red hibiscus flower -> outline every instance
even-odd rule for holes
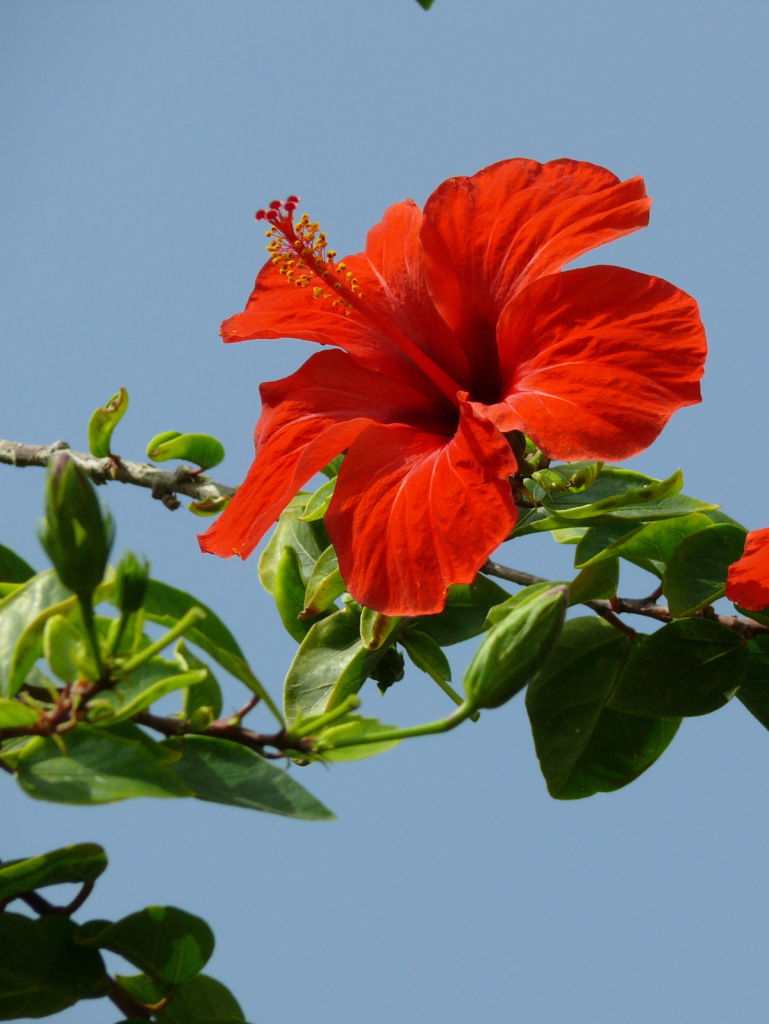
[[[769,527],[759,530],[748,532],[743,555],[740,560],[729,567],[726,589],[726,595],[728,599],[748,610],[762,610],[769,606]]]
[[[516,158],[500,162],[472,176],[448,179],[431,194],[422,212],[412,200],[393,205],[368,235],[365,252],[336,263],[317,224],[295,219],[296,196],[256,215],[269,223],[271,259],[260,272],[245,311],[223,323],[224,341],[293,337],[336,347],[314,355],[290,378],[261,385],[262,413],[255,435],[257,459],[229,507],[200,540],[203,551],[246,558],[297,490],[338,453],[347,452],[325,520],[349,591],[358,602],[393,616],[440,612],[449,584],[469,582],[517,521],[509,478],[518,467],[505,432],[524,431],[548,456],[564,460],[620,460],[640,452],[653,441],[676,409],[699,402],[706,343],[695,300],[665,281],[617,267],[598,266],[562,272],[562,267],[588,250],[647,225],[650,204],[641,177],[623,182],[603,168],[567,159],[540,164]]]

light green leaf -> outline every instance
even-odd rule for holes
[[[326,482],[316,491],[311,496],[303,512],[299,518],[304,522],[310,522],[322,519],[332,500],[337,480],[336,476]]]
[[[65,916],[52,914],[35,919],[7,911],[0,916],[0,1020],[37,1018],[58,1013],[82,999],[98,998],[106,995],[110,984],[100,955],[96,951],[79,948],[72,940],[77,926]]]
[[[376,743],[363,743],[359,746],[344,746],[337,750],[333,750],[333,744],[343,739],[347,742],[352,738],[364,739],[368,734],[395,727],[384,724],[373,718],[366,718],[356,715],[349,715],[322,731],[318,738],[323,745],[328,744],[332,745],[332,749],[323,751],[323,760],[339,762],[358,760],[386,752],[399,744],[399,739]]]
[[[89,704],[90,713],[89,720],[100,725],[108,724],[112,725],[131,718],[157,701],[167,694],[176,690],[195,686],[204,683],[208,677],[208,667],[182,673],[177,662],[166,663],[173,673],[150,682],[160,667],[152,662],[161,662],[165,659],[157,658],[152,660],[133,672],[130,679],[118,684],[111,690],[105,691]]]
[[[484,624],[484,629],[488,629],[505,619],[510,612],[556,586],[568,586],[564,581],[543,581],[524,588],[516,594],[509,597],[504,601],[490,608]]]
[[[339,571],[338,560],[333,546],[329,546],[320,556],[314,567],[306,588],[302,617],[308,619],[313,618],[333,605],[333,602],[345,592],[346,586]]]
[[[301,644],[311,625],[298,617],[304,611],[306,586],[298,556],[294,548],[286,545],[276,571],[274,583],[274,597],[282,623],[292,638]]]
[[[150,442],[147,449],[147,455],[152,461],[159,462],[175,459],[191,462],[204,469],[212,468],[222,462],[226,454],[220,441],[210,435],[200,434],[181,434],[173,430],[156,436]]]
[[[301,521],[299,517],[303,512],[310,495],[301,491],[282,513],[272,537],[259,560],[259,575],[263,586],[268,593],[274,594],[276,572],[285,547],[292,546],[298,555],[305,583],[309,581],[316,563],[324,551],[328,548],[330,541],[322,520],[306,523]]]
[[[214,935],[205,921],[175,907],[151,906],[128,916],[99,930],[92,927],[81,929],[75,933],[75,940],[79,945],[92,949],[105,949],[118,954],[156,980],[171,985],[180,985],[196,976],[209,960],[214,948]]]
[[[578,547],[575,563],[580,568],[613,558],[620,557],[649,569],[661,578],[667,562],[675,549],[685,537],[710,527],[713,522],[703,513],[694,513],[687,516],[645,524],[628,530],[623,526],[624,533],[589,557],[585,557],[589,543],[596,546],[611,535],[612,527],[595,527],[592,531],[596,536],[585,542],[584,547]]]
[[[3,862],[0,866],[0,902],[24,892],[62,883],[93,883],[107,867],[107,857],[102,847],[92,843],[83,843],[55,850],[36,857]]]
[[[361,611],[360,622],[360,637],[367,650],[377,650],[383,645],[389,636],[401,621],[401,617],[391,617],[378,612],[371,608],[363,607]]]
[[[747,534],[741,527],[728,524],[720,524],[692,534],[684,539],[671,554],[663,576],[663,591],[668,600],[668,606],[672,615],[677,617],[690,614],[707,606],[724,595],[729,566],[741,558]]]
[[[129,404],[128,394],[125,388],[121,387],[118,393],[112,396],[104,406],[97,408],[91,417],[88,427],[89,451],[97,458],[106,458],[110,456],[111,437],[117,424],[126,412]]]
[[[0,698],[0,729],[6,729],[32,725],[38,721],[39,713],[36,709],[15,699]]]
[[[702,618],[685,618],[670,623],[644,639],[626,665],[608,703],[614,709],[636,714],[667,717],[685,717],[707,714],[725,705],[745,679],[749,660],[747,644],[738,634],[717,622]]]
[[[53,569],[33,577],[20,588],[0,601],[0,695],[8,697],[13,696],[16,691],[11,691],[10,685],[11,667],[16,647],[22,635],[29,625],[43,612],[73,597],[72,593],[61,585]]]
[[[310,820],[332,819],[334,815],[286,772],[242,745],[206,736],[189,735],[168,740],[162,745],[182,755],[181,759],[173,764],[173,769],[199,799]]]
[[[62,752],[52,738],[36,738],[26,747],[18,759],[17,776],[19,783],[31,797],[48,801],[78,804],[97,804],[138,797],[185,797],[193,795],[175,773],[150,753],[142,744],[124,739],[107,731],[82,724],[65,735],[66,754]]]
[[[175,651],[175,659],[184,672],[206,668],[208,674],[205,680],[184,690],[183,711],[186,718],[190,718],[200,707],[210,707],[213,719],[218,718],[221,714],[223,703],[221,690],[216,679],[208,666],[197,658],[193,653],[186,648],[183,639],[179,639]]]
[[[631,649],[630,640],[603,620],[595,617],[582,617],[567,621],[551,656],[529,685],[526,700],[537,756],[551,796],[560,799],[577,799],[618,789],[633,781],[658,758],[673,738],[680,722],[677,718],[650,718],[618,712],[605,706]]]

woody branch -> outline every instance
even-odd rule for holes
[[[235,488],[218,483],[199,475],[188,466],[181,466],[174,472],[159,469],[154,465],[123,460],[118,456],[99,458],[87,453],[72,451],[65,441],[57,441],[50,445],[30,445],[0,439],[0,463],[24,468],[29,466],[46,467],[52,455],[59,451],[66,450],[74,460],[96,485],[115,480],[120,482],[150,489],[153,497],[159,499],[171,510],[180,506],[175,496],[180,493],[197,501],[234,496]]]

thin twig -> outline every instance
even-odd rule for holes
[[[29,445],[0,439],[0,463],[22,468],[30,466],[45,468],[52,455],[59,451],[66,450],[93,482],[99,484],[115,481],[150,489],[153,496],[172,509],[180,506],[174,495],[182,494],[196,501],[232,497],[237,489],[213,481],[187,466],[181,466],[174,472],[159,469],[154,465],[126,461],[116,456],[100,459],[86,453],[71,451],[67,442],[57,441],[50,445]]]

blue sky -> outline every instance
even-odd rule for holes
[[[769,9],[764,3],[438,0],[427,14],[412,0],[38,2],[0,2],[0,111],[2,220],[0,436],[35,444],[63,438],[83,450],[89,413],[123,384],[132,398],[114,448],[138,460],[151,436],[168,429],[215,432],[229,452],[217,478],[236,484],[250,464],[259,382],[291,373],[312,349],[293,340],[221,346],[218,322],[242,308],[265,252],[253,211],[294,191],[340,252],[357,251],[386,206],[409,195],[421,204],[440,181],[510,156],[590,159],[625,178],[643,173],[654,201],[651,227],[581,261],[615,263],[667,278],[698,298],[711,345],[702,406],[682,411],[635,467],[662,477],[683,466],[688,494],[717,502],[752,529],[769,523],[762,443],[767,383],[767,44]],[[529,1024],[750,1024],[765,1020],[769,737],[736,701],[716,715],[687,721],[664,758],[628,790],[565,804],[547,797],[520,699],[451,735],[412,742],[369,762],[296,772],[340,817],[333,823],[301,823],[188,801],[135,803],[83,809],[33,803],[9,782],[0,787],[3,859],[89,839],[106,845],[112,865],[89,904],[92,916],[116,917],[147,903],[175,903],[209,919],[219,940],[210,971],[230,985],[255,1024],[304,1017],[320,1024],[466,1024],[487,1019]],[[147,552],[158,576],[199,595],[230,623],[259,675],[277,695],[294,648],[258,582],[255,558],[244,564],[200,556],[194,537],[201,522],[182,510],[171,514],[144,493],[113,484],[105,495],[118,519],[118,544]],[[43,567],[34,537],[43,473],[0,468],[2,540]],[[401,725],[445,712],[445,697],[414,670],[383,699],[366,689],[366,710]],[[500,560],[561,579],[572,554],[546,537],[504,548]],[[107,1005],[82,1004],[57,1018],[63,1024],[112,1024]],[[623,570],[622,593],[639,597],[649,579]],[[455,651],[456,678],[472,653]]]

